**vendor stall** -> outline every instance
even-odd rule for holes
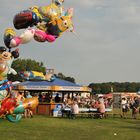
[[[28,81],[16,84],[13,87],[14,90],[23,91],[29,91],[35,95],[40,92],[41,93],[46,94],[61,93],[62,95],[61,101],[59,103],[51,102],[52,103],[44,102],[40,102],[37,108],[34,112],[34,113],[39,114],[43,114],[51,116],[53,111],[56,107],[57,105],[61,104],[62,101],[63,103],[64,96],[65,94],[69,94],[73,95],[75,93],[90,93],[91,91],[91,89],[89,87],[80,85],[67,81],[56,78],[55,80],[51,82],[45,81]]]

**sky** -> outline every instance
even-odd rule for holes
[[[76,34],[67,32],[65,33],[54,42],[53,43],[43,42],[45,43],[40,43],[33,40],[27,44],[21,45],[19,46],[20,52],[20,58],[25,59],[29,58],[41,62],[43,62],[46,68],[51,68],[55,69],[55,73],[61,72],[66,76],[75,77],[76,83],[84,85],[88,85],[91,83],[114,82],[140,82],[140,54],[139,56],[140,50],[140,0],[65,0],[64,5],[65,9],[72,7],[74,8],[74,12],[73,21]],[[1,0],[0,13],[0,45],[4,45],[3,40],[4,30],[9,27],[13,27],[13,19],[14,15],[23,10],[25,10],[32,6],[44,6],[50,4],[52,0]],[[18,35],[25,30],[21,30],[20,31],[16,31]]]

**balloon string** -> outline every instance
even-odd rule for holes
[[[79,39],[80,39],[79,34],[77,32],[73,31],[71,32]]]

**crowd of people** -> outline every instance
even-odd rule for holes
[[[137,119],[137,114],[139,113],[139,109],[140,101],[138,97],[130,98],[123,97],[121,101],[122,115],[123,118],[127,118],[127,115],[130,110],[131,110],[132,114],[132,118],[135,119]]]
[[[75,95],[70,97],[68,93],[66,97],[65,95],[63,99],[62,100],[62,95],[58,93],[55,94],[55,96],[51,94],[41,94],[41,93],[37,95],[39,100],[39,102],[57,103],[61,103],[62,105],[62,117],[67,111],[68,113],[68,109],[65,113],[65,108],[70,108],[68,116],[75,119],[75,115],[79,113],[79,108],[93,108],[98,110],[95,112],[99,113],[104,114],[106,108],[113,108],[113,99],[111,98],[107,98],[100,96],[102,97],[92,96],[80,96],[80,94],[75,94]],[[128,112],[130,112],[131,110],[132,118],[136,119],[139,112],[139,108],[140,102],[139,98],[135,97],[133,98],[121,97],[121,117],[126,118],[127,118]],[[29,94],[28,96],[30,96]]]
[[[62,106],[62,115],[69,111],[64,110],[66,109],[64,108],[70,108],[69,113],[68,115],[70,116],[68,117],[75,118],[75,115],[79,113],[79,108],[87,108],[92,109],[93,107],[96,111],[93,112],[99,115],[97,116],[101,118],[104,117],[105,109],[105,108],[109,108],[110,106],[110,109],[112,104],[110,99],[104,99],[103,97],[99,97],[97,98],[89,96],[85,97],[82,97],[78,95],[74,96],[71,100],[71,98],[65,98],[64,102]]]

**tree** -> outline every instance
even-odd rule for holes
[[[44,65],[43,66],[43,62],[38,62],[34,60],[28,59],[18,59],[14,61],[13,62],[11,67],[17,71],[18,74],[20,71],[30,71],[35,70],[33,71],[43,72],[43,74],[46,74],[46,69]],[[21,79],[20,75],[15,75],[15,76],[10,74],[9,76],[8,74],[8,79],[11,81],[22,81],[22,77]]]
[[[56,77],[64,80],[65,79],[65,75],[61,73],[58,73],[56,76]]]
[[[72,77],[65,77],[66,82],[67,81],[71,81],[69,82],[75,83],[75,79]]]
[[[73,83],[76,83],[74,78],[72,77],[67,77],[63,74],[62,73],[58,73],[56,76],[56,77],[64,80],[69,81]]]
[[[133,83],[127,82],[122,83],[116,82],[111,82],[107,83],[93,83],[89,84],[89,87],[93,90],[91,91],[95,94],[99,94],[100,93],[105,94],[111,92],[111,87],[112,87],[114,92],[138,92],[140,88],[140,83],[138,82],[139,83],[131,82]]]

